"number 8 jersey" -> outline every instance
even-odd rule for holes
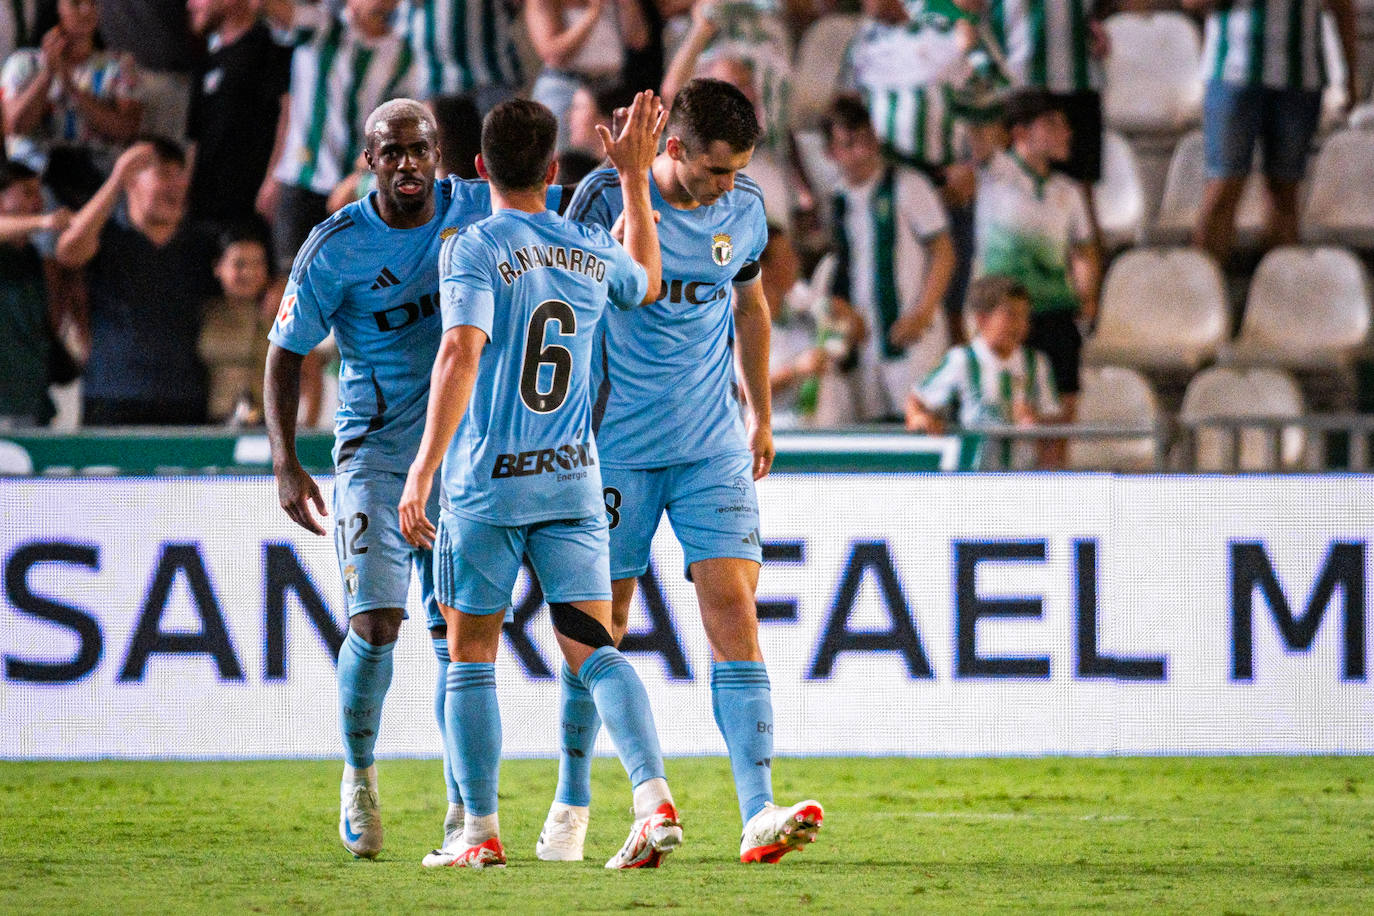
[[[606,303],[621,309],[639,306],[647,291],[647,274],[601,226],[573,223],[548,210],[533,214],[506,208],[446,241],[440,256],[441,311],[444,331],[461,324],[480,328],[490,340],[481,355],[473,396],[444,461],[442,505],[456,514],[499,526],[516,526],[557,519],[581,519],[604,513],[601,480],[591,423],[590,364],[593,335]]]

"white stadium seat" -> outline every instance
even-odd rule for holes
[[[1374,130],[1343,130],[1327,136],[1311,170],[1311,189],[1303,214],[1302,234],[1306,241],[1333,243],[1374,250]]]
[[[1103,137],[1102,178],[1095,184],[1094,195],[1098,220],[1105,245],[1110,249],[1122,248],[1137,243],[1143,231],[1145,216],[1145,194],[1139,166],[1134,152],[1125,138],[1115,131],[1106,130]]]
[[[1230,367],[1213,367],[1197,375],[1190,383],[1184,397],[1181,416],[1184,421],[1214,418],[1276,417],[1301,417],[1304,411],[1300,389],[1291,376],[1279,370],[1259,369],[1242,370]],[[1250,471],[1301,469],[1306,445],[1304,432],[1299,427],[1286,427],[1281,431],[1276,455],[1274,434],[1263,428],[1242,429],[1238,440],[1239,454],[1235,467]],[[1197,430],[1193,457],[1197,471],[1225,471],[1233,468],[1233,440],[1227,429],[1203,427]]]
[[[1203,134],[1195,130],[1181,138],[1175,148],[1168,170],[1159,210],[1149,240],[1159,244],[1173,244],[1186,242],[1190,239],[1200,211],[1206,179]],[[1237,247],[1252,248],[1260,242],[1265,229],[1266,209],[1261,177],[1252,171],[1237,209]]]
[[[858,28],[860,17],[852,14],[831,14],[821,18],[811,25],[800,40],[795,56],[792,86],[791,110],[793,127],[803,127],[814,124],[825,111],[836,89],[848,46]]]
[[[1320,372],[1351,367],[1367,341],[1371,322],[1368,280],[1363,266],[1349,250],[1332,247],[1305,248],[1293,246],[1274,249],[1264,257],[1251,280],[1243,322],[1228,361],[1238,365],[1259,365]]]
[[[1103,103],[1104,120],[1109,127],[1129,133],[1146,132],[1178,133],[1195,125],[1200,121],[1203,86],[1201,75],[1201,41],[1196,27],[1184,14],[1173,12],[1154,13],[1118,13],[1105,20],[1111,43],[1111,54],[1106,58]]]
[[[1137,371],[1121,367],[1084,368],[1081,378],[1081,391],[1078,404],[1077,423],[1090,426],[1152,427],[1159,421],[1160,411],[1155,393],[1147,379]],[[1146,471],[1155,468],[1155,447],[1153,438],[1098,439],[1076,438],[1070,440],[1068,464],[1070,468],[1084,470]]]
[[[1194,371],[1213,358],[1229,335],[1229,319],[1222,273],[1210,256],[1193,248],[1138,248],[1127,251],[1114,260],[1104,280],[1098,325],[1084,349],[1084,359],[1088,364],[1129,366],[1148,371]]]

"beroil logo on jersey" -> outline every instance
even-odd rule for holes
[[[597,463],[589,441],[575,444],[565,444],[553,448],[498,455],[492,474],[492,479],[532,476],[593,466]]]

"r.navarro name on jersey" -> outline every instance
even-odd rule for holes
[[[595,255],[582,249],[555,246],[531,245],[515,249],[514,256],[517,265],[513,267],[510,261],[500,261],[497,266],[500,276],[508,286],[529,270],[540,268],[554,268],[583,273],[600,283],[605,279],[606,264]]]
[[[492,479],[532,476],[564,470],[594,466],[597,462],[591,451],[591,443],[564,444],[557,447],[511,454],[498,454],[492,474]]]

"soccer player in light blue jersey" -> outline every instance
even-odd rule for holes
[[[772,804],[773,718],[769,682],[760,648],[754,595],[762,557],[755,481],[768,473],[774,456],[768,382],[769,316],[757,265],[768,236],[759,186],[742,173],[761,131],[751,104],[737,88],[718,80],[696,79],[684,86],[673,99],[665,148],[652,162],[648,181],[654,210],[659,213],[664,285],[656,302],[644,310],[606,313],[597,335],[594,422],[610,528],[614,640],[624,637],[637,577],[646,572],[652,539],[665,510],[684,551],[687,577],[693,581],[713,658],[711,681],[713,711],[729,753],[744,827],[740,855],[743,862],[772,862],[814,840],[823,818],[822,807],[811,799],[786,808]],[[563,671],[562,750],[558,790],[535,851],[542,859],[581,860],[590,806],[590,764],[599,721],[583,685]],[[585,178],[569,207],[569,218],[610,228],[625,208],[624,182],[604,169]],[[733,362],[738,351],[748,424],[742,420]]]
[[[378,189],[317,226],[297,255],[270,338],[265,387],[266,417],[281,505],[295,522],[315,534],[326,534],[318,515],[328,516],[320,490],[296,459],[295,436],[302,357],[332,331],[342,356],[335,444],[334,540],[350,621],[338,659],[340,722],[346,761],[341,788],[340,836],[346,848],[359,857],[375,858],[382,846],[382,831],[374,754],[383,703],[392,675],[392,652],[405,611],[412,566],[417,575],[439,666],[435,712],[442,734],[445,724],[442,712],[448,656],[443,618],[434,600],[430,552],[414,550],[401,535],[396,508],[407,471],[418,447],[428,401],[429,375],[440,341],[438,254],[444,239],[491,213],[491,192],[486,182],[449,179],[436,183],[437,130],[430,112],[417,101],[399,98],[383,104],[366,119],[366,157]],[[445,822],[445,838],[461,832],[462,804],[450,761],[444,760],[449,806]],[[557,208],[563,189],[550,189],[550,203]]]
[[[399,507],[402,530],[413,546],[434,547],[438,599],[448,626],[450,653],[446,737],[467,813],[462,841],[427,855],[425,865],[481,868],[506,864],[496,811],[501,735],[494,666],[503,622],[523,556],[528,554],[550,606],[555,632],[569,670],[583,684],[611,734],[634,789],[635,819],[629,837],[607,868],[654,867],[682,841],[682,831],[666,779],[647,694],[633,669],[612,644],[607,527],[591,413],[589,380],[592,334],[607,304],[624,310],[651,302],[662,275],[646,178],[662,129],[662,108],[650,91],[638,94],[618,140],[601,129],[605,150],[625,182],[624,250],[600,227],[574,224],[545,209],[545,187],[555,176],[556,120],[546,107],[528,100],[512,100],[496,106],[484,120],[478,169],[491,182],[495,214],[447,242],[440,256],[443,340],[434,366],[426,428]],[[443,460],[443,508],[436,531],[425,512],[433,477]]]

